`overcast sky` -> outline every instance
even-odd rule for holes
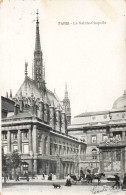
[[[111,109],[114,101],[123,94],[124,89],[126,89],[126,64],[125,55],[126,51],[125,44],[125,1],[121,0],[105,0],[98,1],[90,0],[40,0],[25,0],[27,1],[19,0],[5,0],[0,5],[0,65],[1,69],[0,74],[1,90],[1,94],[5,96],[6,91],[12,90],[14,95],[24,80],[24,68],[25,60],[28,61],[28,75],[32,78],[32,70],[33,54],[35,46],[35,31],[36,26],[35,22],[36,16],[36,9],[39,9],[40,27],[40,32],[41,46],[43,54],[43,59],[45,63],[46,79],[47,87],[51,90],[55,90],[60,99],[62,100],[64,96],[65,86],[65,82],[67,82],[69,96],[71,103],[72,116],[85,112]],[[58,22],[69,22],[69,25],[62,25]],[[81,23],[92,22],[92,24],[78,24]],[[95,23],[102,22],[102,24],[93,24]]]

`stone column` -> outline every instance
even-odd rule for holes
[[[121,174],[122,178],[125,172],[125,149],[123,149],[125,148],[121,149],[121,164],[123,166],[120,166],[120,169]]]
[[[36,176],[37,172],[37,161],[38,160],[34,159],[34,173]]]
[[[37,137],[37,128],[35,124],[33,127],[33,138],[32,136],[33,144],[33,152],[36,153],[39,151],[37,150],[38,148],[37,140],[38,142]]]
[[[58,154],[57,153],[57,144],[54,144],[55,151],[54,155]]]
[[[56,175],[57,179],[62,179],[63,177],[63,169],[62,165],[63,167],[61,160],[60,156],[59,158],[58,156],[57,162],[57,166]]]
[[[105,152],[100,150],[99,157],[100,163],[99,161],[100,165],[100,171],[101,173],[104,172],[104,154],[103,153]]]
[[[125,136],[125,131],[123,131],[122,134],[122,138],[125,142],[126,137]]]
[[[57,150],[56,154],[60,155],[59,154],[59,145],[57,143]]]
[[[67,169],[69,175],[70,173],[70,164],[68,162]]]
[[[32,152],[32,131],[30,127],[29,132],[29,152]]]
[[[44,150],[45,144],[44,146],[45,140],[45,135],[42,135],[42,155],[44,155]]]
[[[21,135],[21,130],[19,128],[18,133],[18,150],[20,154],[22,152],[22,148]]]
[[[11,151],[11,133],[8,129],[8,141],[7,139],[8,145],[8,153],[12,152]]]
[[[64,163],[64,176],[66,176],[66,163]]]
[[[55,155],[55,145],[56,144],[52,143],[52,155]]]
[[[47,155],[50,155],[50,136],[48,134],[47,143]]]
[[[75,174],[75,163],[73,163],[73,172],[71,173]]]
[[[113,163],[115,156],[115,151],[111,151],[111,170],[113,173]]]
[[[78,156],[79,154],[79,160],[81,160],[81,144],[79,144],[79,151]]]

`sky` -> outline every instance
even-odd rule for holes
[[[72,117],[81,113],[86,112],[109,110],[111,109],[114,102],[118,97],[123,95],[124,90],[126,90],[126,62],[125,55],[126,51],[125,42],[125,29],[126,19],[125,17],[126,5],[124,0],[100,0],[63,0],[24,0],[3,0],[0,4],[0,73],[1,95],[5,96],[11,89],[14,96],[15,94],[24,80],[25,59],[28,63],[28,74],[32,79],[32,72],[33,56],[35,45],[35,35],[36,25],[35,21],[36,17],[36,10],[38,9],[39,13],[41,46],[43,54],[43,60],[45,64],[46,82],[48,88],[53,91],[55,88],[56,93],[61,100],[64,98],[65,86],[65,82],[67,82],[68,93],[71,103]],[[63,25],[63,22],[67,22],[67,25]]]

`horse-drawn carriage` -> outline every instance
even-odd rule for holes
[[[75,175],[70,175],[72,183],[72,184],[76,184],[77,182],[86,183],[86,184],[91,183],[94,181],[92,180],[97,180],[98,182],[98,184],[100,184],[102,176],[105,177],[105,174],[103,173],[99,173],[93,174],[89,173],[85,175],[85,174],[79,176],[79,177]]]

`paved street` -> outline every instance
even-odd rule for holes
[[[45,183],[42,183],[42,185],[36,183],[33,185],[29,183],[17,183],[16,185],[12,183],[10,185],[8,184],[4,186],[3,187],[3,195],[23,195],[42,195],[40,194],[49,195],[74,195],[72,194],[81,195],[85,194],[88,195],[92,195],[94,191],[96,195],[97,194],[103,194],[108,195],[110,194],[125,195],[125,191],[117,190],[110,190],[110,186],[107,186],[105,191],[103,188],[103,186],[99,186],[96,188],[93,187],[95,186],[87,185],[72,185],[71,187],[63,186],[65,185],[61,184],[61,189],[54,189],[54,188],[50,182],[50,185],[43,185]],[[57,183],[59,182],[54,182]]]

